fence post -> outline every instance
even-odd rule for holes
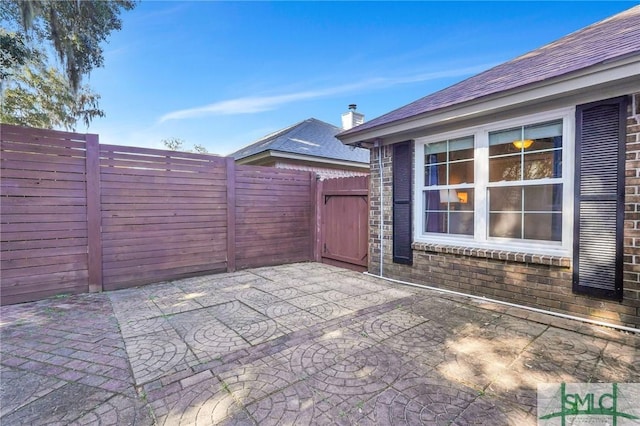
[[[227,197],[227,272],[234,272],[236,269],[236,200],[236,192],[235,173],[236,175],[235,161],[233,157],[227,157],[226,160]]]
[[[322,249],[321,245],[322,241],[322,224],[321,226],[322,219],[323,201],[322,197],[323,185],[323,181],[318,179],[317,177],[314,177],[314,184],[313,199],[314,211],[313,215],[315,220],[314,227],[313,256],[313,260],[317,262],[322,262]]]
[[[87,228],[88,266],[88,278],[89,292],[99,292],[103,290],[102,255],[101,226],[101,195],[99,152],[99,136],[95,134],[86,134],[86,191],[87,213]]]

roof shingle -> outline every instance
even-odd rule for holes
[[[640,53],[640,6],[636,6],[623,12],[584,28],[537,49],[404,106],[340,134],[342,136],[373,128],[451,106],[571,73],[627,55]]]
[[[325,158],[365,163],[369,163],[369,153],[367,149],[350,147],[343,144],[335,137],[342,129],[314,118],[310,118],[266,136],[250,145],[235,152],[230,155],[237,160],[268,151],[274,151]]]

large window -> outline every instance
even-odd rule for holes
[[[502,122],[443,135],[416,140],[416,194],[416,217],[422,222],[416,225],[415,241],[460,244],[478,247],[502,248],[535,253],[566,254],[570,250],[571,238],[572,196],[566,196],[566,191],[572,191],[572,172],[565,169],[572,147],[568,143],[572,127],[571,112],[566,110],[553,113]]]

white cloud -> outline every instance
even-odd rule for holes
[[[168,121],[195,118],[216,115],[233,115],[257,113],[275,109],[280,106],[298,101],[318,98],[364,90],[373,90],[391,87],[395,85],[421,82],[450,77],[456,77],[475,74],[492,66],[490,63],[477,66],[443,71],[429,72],[406,76],[373,78],[350,84],[336,86],[318,90],[303,91],[295,93],[267,96],[250,96],[216,102],[208,105],[169,112],[160,117],[159,124]]]

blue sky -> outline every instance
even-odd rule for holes
[[[113,34],[105,48],[105,67],[94,71],[87,81],[100,96],[107,117],[95,119],[88,130],[81,126],[76,130],[98,133],[102,143],[160,148],[162,139],[176,137],[185,140],[187,148],[199,143],[213,153],[226,155],[272,132],[311,117],[340,126],[340,117],[350,103],[356,103],[366,119],[371,119],[633,6],[639,2],[257,2],[172,2],[143,0],[134,10],[123,15],[123,30]]]

